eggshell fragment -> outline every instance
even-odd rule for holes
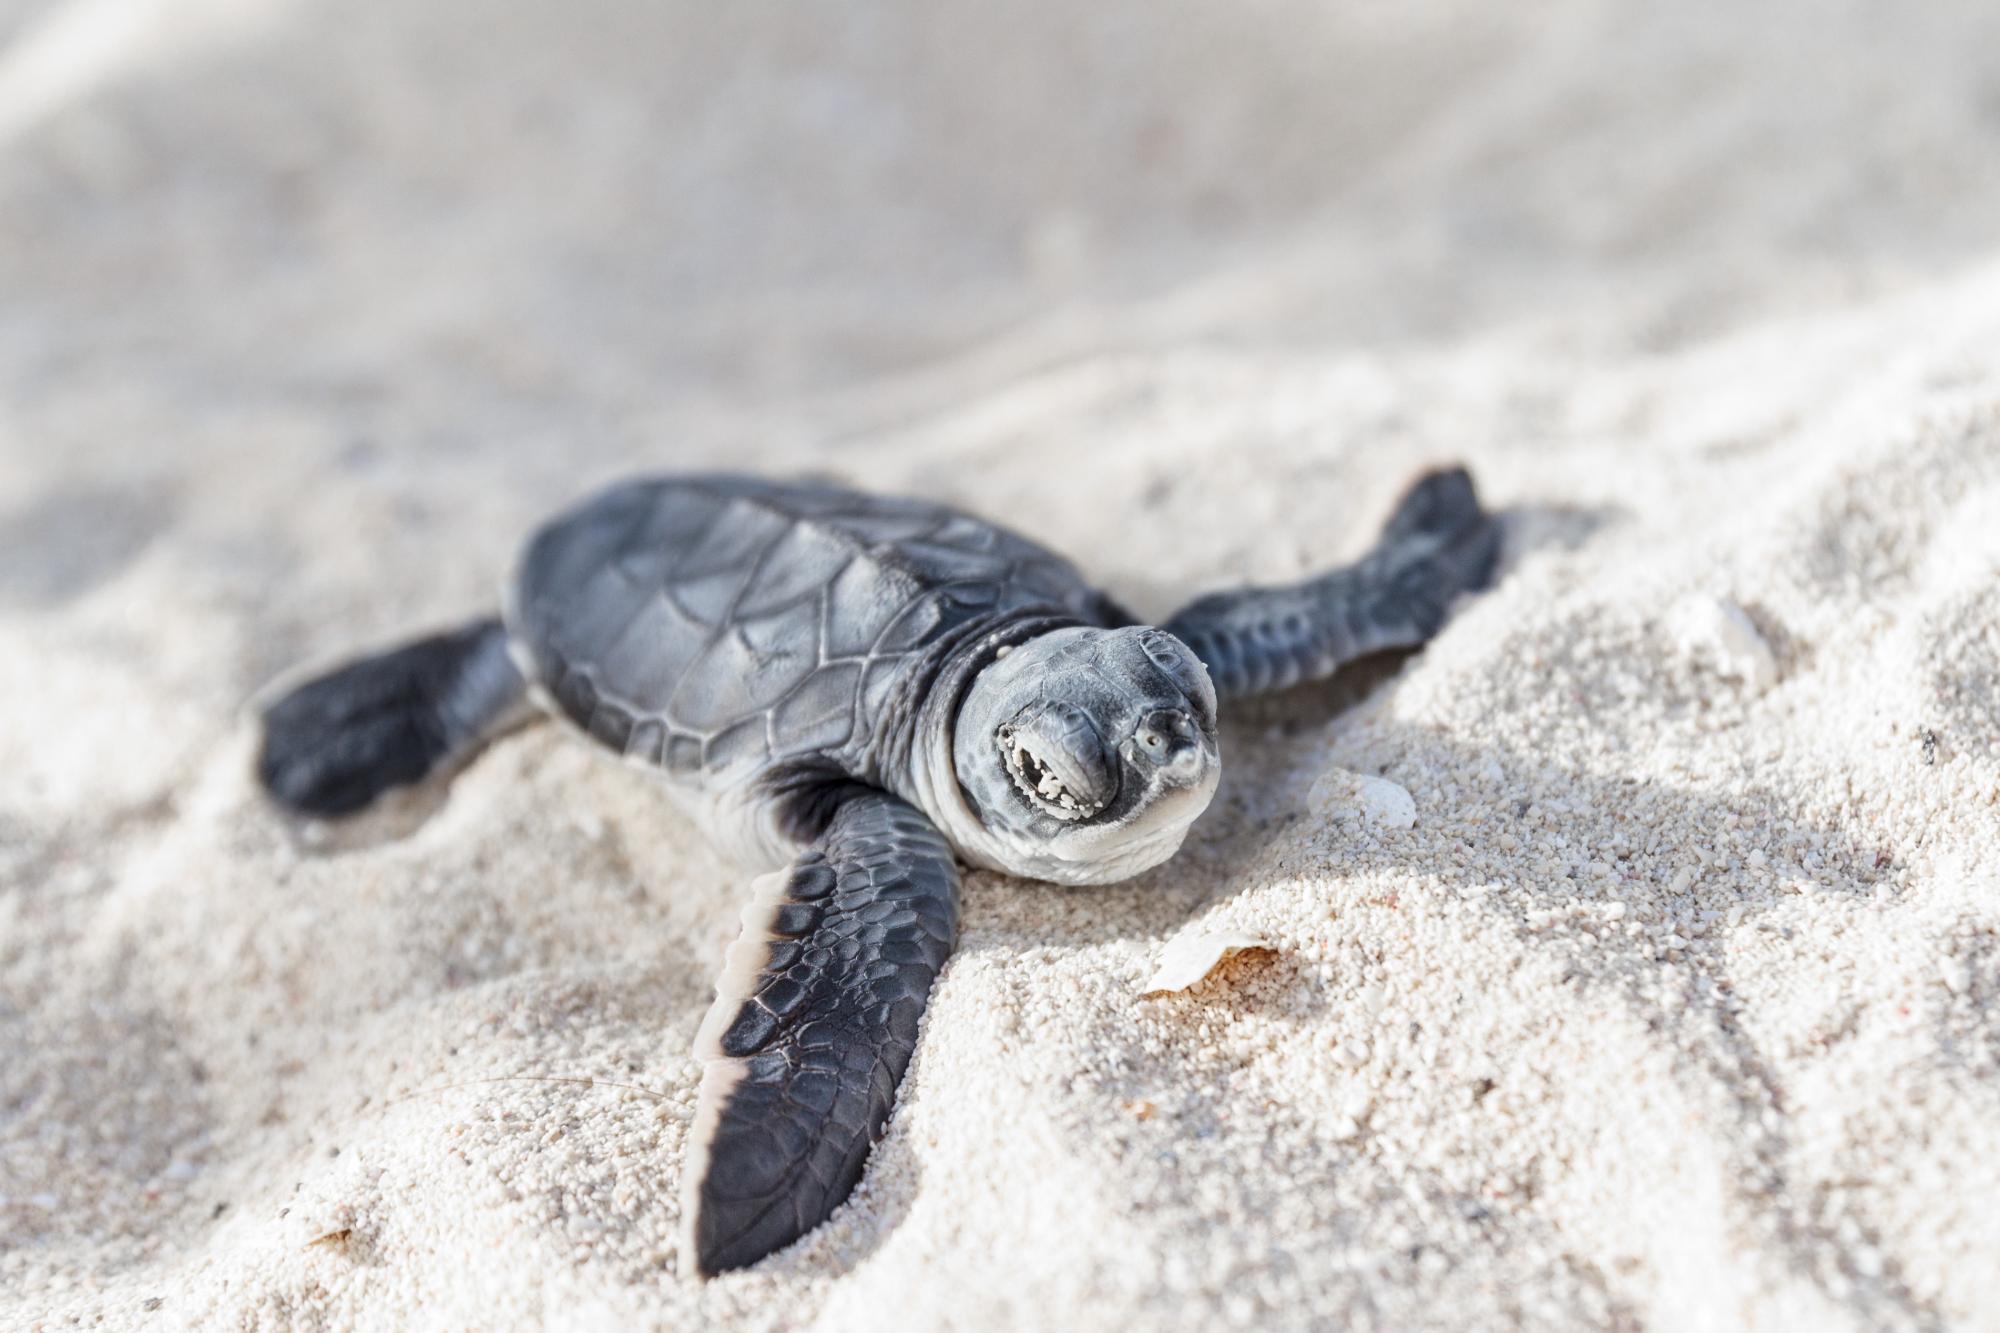
[[[1269,942],[1258,936],[1243,933],[1198,931],[1186,931],[1168,942],[1162,951],[1154,973],[1141,994],[1150,995],[1185,991],[1208,976],[1226,957],[1245,950],[1270,950]]]

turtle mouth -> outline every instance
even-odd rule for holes
[[[1017,790],[1035,808],[1061,821],[1076,822],[1091,819],[1103,811],[1115,793],[1107,790],[1108,782],[1094,781],[1070,750],[1029,727],[1002,725],[996,736],[1008,774]]]

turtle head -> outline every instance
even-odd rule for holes
[[[982,829],[977,844],[1000,869],[1069,884],[1119,880],[1164,860],[1177,850],[1190,823],[1208,806],[1220,777],[1215,693],[1205,668],[1182,641],[1158,629],[1066,628],[1013,647],[978,674],[959,709],[952,739],[957,781]]]

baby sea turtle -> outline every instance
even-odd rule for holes
[[[705,1275],[750,1264],[814,1228],[850,1193],[884,1124],[918,1036],[921,1011],[956,939],[960,863],[1076,886],[1122,880],[1170,858],[1218,785],[1217,702],[1321,678],[1364,653],[1420,645],[1438,630],[1454,597],[1487,581],[1499,536],[1462,468],[1425,475],[1397,506],[1376,549],[1357,563],[1299,584],[1205,595],[1155,629],[1140,623],[1056,554],[1009,530],[937,503],[865,494],[830,484],[718,475],[641,479],[614,486],[550,521],[531,537],[507,591],[504,614],[353,662],[292,689],[265,710],[258,776],[280,804],[310,816],[346,816],[388,789],[444,773],[535,706],[664,778],[714,838],[751,865],[782,868],[758,880],[696,1044],[706,1064],[685,1160],[683,1261]]]

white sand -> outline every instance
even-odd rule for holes
[[[514,1327],[789,1327],[2000,1328],[2000,138],[2000,6],[1957,4],[1213,4],[757,6],[266,0],[0,0],[0,1326]],[[897,1114],[854,1201],[807,1241],[745,1274],[699,1286],[677,1277],[677,1180],[697,1067],[685,1057],[744,882],[656,792],[547,728],[507,739],[430,808],[387,813],[320,849],[295,845],[248,785],[243,701],[280,669],[482,609],[526,524],[593,482],[641,467],[807,467],[965,502],[1056,543],[1148,613],[1240,577],[1281,578],[1355,553],[1410,473],[1467,459],[1514,530],[1506,579],[1375,693],[1322,689],[1230,726],[1224,791],[1179,860],[1127,887],[1067,892],[979,875]],[[1168,940],[1189,929],[1264,938],[1186,994],[1139,998]]]

